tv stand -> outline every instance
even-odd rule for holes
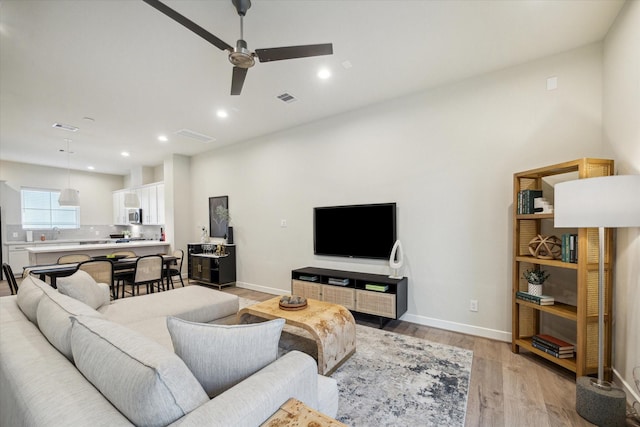
[[[309,267],[292,270],[292,294],[342,305],[351,311],[375,316],[379,318],[381,328],[388,320],[399,319],[407,310],[407,294],[408,278],[394,279],[383,275]],[[372,286],[382,290],[371,290]]]

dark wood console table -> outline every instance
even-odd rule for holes
[[[219,290],[223,286],[235,285],[236,279],[236,249],[235,245],[223,245],[225,250],[226,255],[220,256],[213,254],[203,252],[203,245],[210,245],[215,247],[215,244],[188,244],[188,279],[196,281],[208,285],[217,286]]]

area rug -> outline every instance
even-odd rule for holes
[[[356,353],[330,376],[338,381],[339,401],[338,420],[352,427],[411,426],[464,426],[473,354],[472,351],[369,327],[356,325]],[[287,325],[281,339],[281,353],[296,348],[314,355],[314,346],[312,342],[304,338],[305,332]],[[241,297],[241,308],[254,302]]]

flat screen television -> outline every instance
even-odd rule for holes
[[[396,203],[391,203],[342,206],[320,207],[314,208],[314,254],[319,255],[376,259],[388,259],[396,239]]]

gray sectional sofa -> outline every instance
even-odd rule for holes
[[[212,375],[212,366],[218,366],[199,356],[217,345],[214,339],[203,341],[201,333],[222,333],[233,339],[234,334],[243,335],[238,326],[221,326],[201,325],[224,320],[238,311],[238,300],[236,296],[197,286],[191,286],[154,294],[109,301],[107,287],[105,300],[100,302],[100,291],[86,301],[66,295],[34,277],[29,276],[22,281],[17,296],[0,297],[0,426],[118,426],[123,425],[176,426],[259,426],[289,398],[293,397],[334,418],[337,412],[338,394],[335,380],[318,375],[315,361],[308,355],[293,351],[238,379],[227,379],[231,387],[212,396],[200,385],[204,382],[197,375]],[[173,351],[172,334],[182,334],[181,352],[190,352],[190,328],[196,328],[197,344],[186,362]],[[187,363],[201,363],[200,371],[194,375]],[[279,334],[282,324],[268,326]],[[174,325],[170,333],[167,323]]]

